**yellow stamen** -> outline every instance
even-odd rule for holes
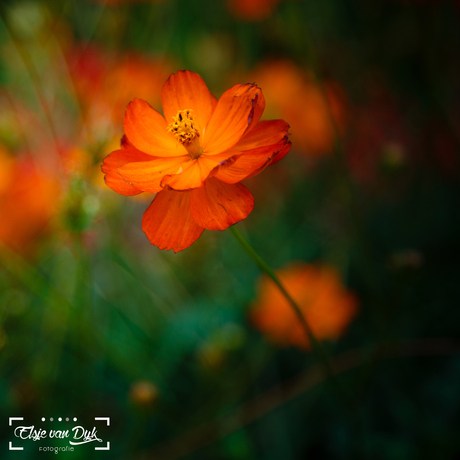
[[[203,152],[199,138],[200,134],[195,125],[195,121],[192,109],[187,109],[178,111],[177,115],[173,118],[173,122],[168,125],[167,131],[173,133],[179,143],[181,143],[187,150],[191,158],[195,159],[200,157],[203,153]]]

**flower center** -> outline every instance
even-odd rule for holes
[[[195,119],[193,114],[193,110],[189,109],[178,111],[177,115],[173,118],[173,122],[168,125],[167,131],[173,133],[179,143],[181,143],[187,150],[192,159],[197,159],[204,153],[199,139],[200,134],[195,125]]]

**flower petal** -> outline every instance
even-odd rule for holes
[[[126,135],[125,133],[120,140],[120,145],[122,149],[125,149],[130,147],[135,148],[134,146],[129,140]]]
[[[157,194],[154,200],[146,211],[143,216],[142,225],[143,230],[151,243],[159,248],[168,250],[172,249],[176,253],[188,247],[202,235],[204,228],[198,226],[192,218],[190,211],[190,202],[191,192],[178,192],[165,190]]]
[[[232,151],[244,151],[279,143],[288,136],[289,125],[283,120],[271,120],[269,121],[261,121],[256,124],[253,129],[247,131],[236,145],[232,147]]]
[[[191,159],[182,165],[181,172],[163,178],[161,184],[164,188],[166,185],[175,190],[188,190],[204,186],[204,183],[213,169],[217,167],[221,163],[225,161],[235,153],[226,152],[215,155],[203,155],[197,159]]]
[[[187,153],[183,146],[177,142],[173,135],[167,132],[167,124],[163,116],[142,99],[135,98],[127,107],[124,119],[124,130],[128,139],[135,147],[141,151],[151,155],[163,157],[182,156]]]
[[[244,85],[236,85],[225,92],[219,100],[206,129],[202,142],[204,152],[211,155],[220,153],[230,149],[238,142],[248,128],[258,122],[263,110],[263,96],[260,88],[253,84],[246,84]]]
[[[158,192],[162,190],[161,182],[164,176],[175,173],[185,164],[190,160],[190,156],[186,155],[181,157],[155,157],[149,156],[150,160],[130,163],[123,165],[117,169],[118,174],[128,183],[140,190],[152,193]]]
[[[223,230],[247,217],[254,207],[254,198],[247,188],[241,184],[230,185],[222,183],[214,178],[210,178],[206,182],[204,187],[196,189],[191,192],[191,214],[195,222],[201,227],[211,230]]]
[[[120,150],[115,151],[108,155],[104,160],[101,169],[105,175],[104,179],[106,184],[113,190],[120,194],[127,196],[137,195],[143,192],[139,189],[128,183],[121,177],[116,170],[127,163],[142,162],[152,158],[152,157],[132,147],[127,147]]]
[[[287,155],[292,145],[289,141],[283,148],[281,151],[275,153],[267,162],[267,163],[250,174],[247,178],[253,177],[261,172],[267,167],[275,164]]]
[[[197,73],[186,70],[184,71],[178,71],[177,74],[172,74],[162,87],[161,95],[163,108],[167,124],[170,123],[179,110],[192,109],[194,113],[195,122],[200,133],[203,133],[213,111],[215,98],[210,92],[202,78]]]
[[[246,135],[250,131],[257,126],[265,108],[265,99],[260,87],[258,92],[254,101],[253,102],[253,106],[252,111],[249,115],[249,124],[248,128],[245,133]]]
[[[179,171],[175,171],[173,174],[165,176],[161,182],[161,186],[165,188],[167,186],[172,189],[180,191],[190,190],[194,188],[200,187],[204,184],[201,178],[201,173],[198,159],[192,159],[188,156],[188,160],[182,164]]]
[[[230,158],[230,161],[226,162],[219,166],[213,171],[212,176],[222,182],[229,184],[234,184],[259,173],[277,157],[276,161],[280,161],[278,159],[279,155],[285,156],[289,150],[291,144],[284,141],[277,144],[258,148],[245,152],[240,152],[240,155]],[[285,149],[288,144],[289,148]]]

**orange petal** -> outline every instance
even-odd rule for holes
[[[101,169],[105,175],[104,179],[107,185],[113,190],[120,194],[128,196],[136,195],[142,193],[142,191],[127,182],[118,174],[117,169],[122,166],[128,163],[139,162],[143,162],[153,157],[137,150],[132,147],[130,147],[115,151],[108,155],[104,160]]]
[[[246,84],[244,85],[236,85],[225,92],[219,100],[206,129],[202,142],[204,152],[208,154],[217,154],[228,150],[238,142],[248,128],[257,123],[263,110],[263,97],[260,88],[253,84]]]
[[[253,105],[253,112],[249,116],[249,126],[245,133],[246,135],[250,131],[257,126],[265,108],[265,100],[264,96],[262,92],[259,87],[260,91],[257,93],[256,98]]]
[[[288,153],[289,147],[284,154],[286,146],[286,141],[276,144],[258,148],[245,152],[240,152],[240,155],[230,158],[230,161],[226,162],[219,166],[213,171],[212,176],[221,181],[228,184],[234,184],[259,173],[268,166],[274,157],[280,155],[283,151],[283,156]]]
[[[167,124],[170,123],[179,110],[191,109],[193,110],[198,130],[203,133],[213,111],[215,98],[209,91],[203,79],[196,73],[187,70],[183,71],[178,71],[177,74],[172,74],[163,86],[161,93],[162,103]]]
[[[163,178],[161,184],[164,188],[166,185],[175,190],[188,190],[204,186],[204,183],[213,169],[233,155],[234,153],[227,152],[216,155],[204,155],[197,159],[191,159],[186,163],[182,165],[181,172]]]
[[[124,130],[129,141],[139,150],[148,154],[161,157],[182,156],[187,153],[183,146],[177,142],[172,134],[167,132],[167,124],[163,116],[142,99],[135,98],[127,107],[124,119]]]
[[[254,207],[254,200],[252,195],[247,188],[240,184],[230,185],[220,182],[214,178],[209,178],[204,187],[196,189],[191,192],[191,214],[195,222],[200,226],[210,230],[223,230],[247,217]]]
[[[174,174],[168,175],[163,178],[160,185],[165,188],[167,186],[172,189],[179,191],[189,190],[203,186],[199,164],[197,159],[193,159],[189,158],[180,166],[179,170],[174,172]]]
[[[272,120],[268,121],[260,121],[251,130],[246,132],[240,140],[232,149],[234,151],[244,151],[279,143],[288,136],[289,125],[283,120]]]
[[[142,222],[142,227],[148,238],[151,243],[159,248],[168,250],[172,249],[176,253],[188,247],[202,235],[204,228],[198,226],[192,218],[190,211],[190,202],[191,192],[183,192],[169,191],[165,190],[157,194],[154,200],[144,214]]]
[[[121,148],[125,149],[126,148],[131,147],[135,148],[131,142],[129,140],[126,135],[123,135],[120,141]]]
[[[129,163],[117,169],[118,174],[127,182],[138,189],[147,192],[154,193],[162,190],[161,182],[164,176],[176,173],[177,171],[181,169],[183,164],[187,164],[190,159],[188,155],[180,157],[155,157],[149,156],[150,161],[144,161]]]
[[[291,142],[288,142],[283,148],[281,151],[275,153],[267,162],[267,163],[253,172],[248,176],[246,177],[248,178],[252,177],[258,174],[262,171],[267,167],[275,164],[287,155],[291,147]]]

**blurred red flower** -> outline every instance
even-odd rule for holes
[[[373,82],[367,91],[366,100],[362,103],[355,106],[351,111],[349,132],[345,144],[346,153],[352,173],[360,182],[378,184],[381,174],[385,170],[397,170],[406,165],[410,155],[413,155],[413,142],[402,112],[395,97],[386,86],[378,82]]]
[[[277,275],[299,307],[310,326],[315,337],[320,340],[333,340],[339,338],[357,312],[357,302],[354,296],[348,292],[341,282],[338,272],[334,268],[325,266],[319,267],[304,263],[298,263],[277,271]],[[258,288],[258,298],[251,307],[250,318],[251,322],[266,335],[270,340],[279,345],[286,346],[294,345],[303,348],[310,348],[311,346],[299,321],[291,306],[270,278],[265,276],[260,280]]]
[[[251,74],[251,78],[264,88],[264,92],[268,100],[267,111],[270,116],[279,116],[290,120],[293,141],[296,148],[309,156],[315,157],[331,153],[334,147],[336,128],[343,129],[345,122],[345,96],[338,84],[333,82],[323,82],[324,90],[315,82],[313,76],[297,67],[294,63],[286,60],[276,60],[263,63]]]
[[[264,19],[272,15],[280,0],[228,0],[228,6],[230,11],[239,19],[251,21],[256,21]]]
[[[212,95],[199,75],[189,71],[180,71],[168,78],[161,91],[164,117],[143,100],[135,99],[127,107],[124,122],[125,136],[122,141],[122,148],[110,154],[105,160],[102,168],[107,186],[123,195],[135,195],[143,192],[158,193],[143,217],[143,229],[152,244],[162,249],[173,249],[175,253],[189,247],[205,230],[223,230],[247,217],[254,207],[253,195],[239,182],[258,173],[270,164],[274,164],[287,154],[291,145],[288,141],[288,124],[281,120],[259,121],[265,106],[262,90],[254,84],[237,84],[225,92],[219,100]]]

